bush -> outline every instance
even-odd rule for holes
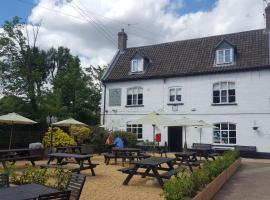
[[[180,174],[176,177],[171,178],[168,182],[166,182],[164,186],[162,195],[168,200],[183,200],[187,197],[192,197],[196,195],[197,191],[204,187],[212,180],[219,175],[222,171],[230,166],[235,160],[239,158],[239,151],[228,151],[221,157],[220,157],[214,161],[205,161],[203,167],[200,169],[196,169],[192,172],[185,172]]]
[[[131,147],[135,146],[137,139],[137,135],[133,133],[122,131],[116,131],[112,133],[112,136],[114,140],[118,135],[124,142],[125,140],[127,144],[124,145],[130,147]]]
[[[91,136],[93,132],[93,129],[91,129],[87,127],[82,126],[78,126],[72,125],[74,126],[71,126],[69,130],[70,130],[70,134],[74,137],[75,141],[79,144],[83,144],[85,140]]]
[[[72,136],[69,135],[59,128],[57,127],[58,128],[53,128],[52,133],[52,145],[55,147],[68,146],[72,146],[77,144]],[[50,147],[51,135],[51,127],[50,129],[49,127],[48,132],[46,132],[43,138],[42,144],[43,142],[44,147]]]

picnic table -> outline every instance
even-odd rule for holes
[[[89,154],[85,155],[76,154],[64,153],[53,153],[48,155],[49,157],[49,159],[47,163],[48,164],[43,167],[55,167],[58,165],[65,165],[70,162],[64,161],[64,159],[69,158],[74,160],[76,162],[72,162],[79,165],[79,167],[77,168],[72,169],[71,171],[79,173],[83,170],[90,169],[93,177],[94,176],[95,176],[94,168],[98,165],[91,162],[91,157],[93,157],[93,156]],[[54,164],[55,165],[50,164],[55,158],[57,161],[56,165]],[[86,160],[86,164],[85,162]]]
[[[43,185],[37,184],[24,184],[26,185],[13,186],[15,187],[1,188],[0,191],[0,199],[3,200],[19,200],[36,199],[40,196],[39,195],[49,194],[57,192],[61,192],[59,190],[48,187]]]
[[[117,158],[122,158],[122,165],[124,165],[124,161],[125,163],[126,159],[129,159],[131,161],[135,159],[143,159],[151,156],[143,154],[142,153],[141,149],[137,148],[112,148],[112,153],[108,153],[104,154],[105,162],[108,165],[110,161],[111,158],[114,158],[115,162],[116,165],[117,161]]]
[[[76,153],[81,154],[82,152],[82,147],[80,146],[66,146],[62,147],[56,147],[56,153]]]
[[[176,153],[175,154],[176,160],[176,164],[178,160],[178,166],[184,165],[188,167],[189,167],[190,170],[193,171],[192,167],[195,166],[200,166],[201,162],[197,160],[197,153],[194,151],[184,151]]]
[[[161,187],[164,183],[162,179],[169,179],[172,175],[176,175],[179,172],[180,168],[174,169],[173,165],[175,160],[174,158],[156,157],[151,157],[146,159],[138,161],[135,161],[131,164],[134,164],[134,166],[123,168],[118,170],[124,173],[128,174],[128,175],[125,180],[124,179],[123,185],[127,185],[134,175],[139,175],[143,178],[147,176],[151,177],[155,177],[158,181]],[[162,167],[161,165],[166,163],[166,167]],[[138,170],[143,168],[144,172],[138,171]],[[160,174],[159,171],[165,171],[165,173]]]
[[[202,147],[194,147],[188,150],[198,153],[197,154],[200,158],[200,160],[202,156],[203,157],[207,160],[210,158],[213,158],[211,159],[215,160],[215,156],[219,156],[220,154],[213,152],[214,151],[210,148]]]
[[[33,166],[35,166],[35,162],[34,161],[38,159],[41,156],[35,155],[31,155],[31,151],[33,150],[26,148],[22,149],[12,149],[0,150],[0,161],[6,171],[7,167],[6,162],[12,162],[14,163],[19,160],[25,160],[30,161]]]

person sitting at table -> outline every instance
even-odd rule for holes
[[[118,136],[114,139],[114,144],[116,148],[123,148],[124,146],[123,140]]]

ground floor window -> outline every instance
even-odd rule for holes
[[[138,139],[142,139],[143,135],[142,134],[142,124],[133,124],[131,125],[127,125],[126,131],[128,132],[137,134],[137,137]]]
[[[218,128],[214,128],[213,137],[213,141],[214,143],[227,144],[236,144],[236,124],[232,123],[224,122],[221,123],[217,123],[213,125],[217,127]]]

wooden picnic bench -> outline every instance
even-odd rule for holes
[[[98,164],[96,164],[91,162],[91,157],[93,157],[93,156],[89,154],[85,155],[76,154],[62,153],[52,153],[54,154],[49,154],[49,159],[47,163],[47,166],[51,168],[51,167],[55,166],[56,167],[59,165],[63,166],[69,163],[64,160],[66,158],[74,159],[75,163],[79,165],[79,167],[77,168],[73,168],[72,171],[75,172],[79,173],[83,170],[90,169],[93,177],[94,175],[95,177],[94,167],[95,169]],[[55,158],[57,161],[56,165],[52,165],[51,163]],[[44,167],[46,167],[45,165]]]
[[[174,169],[173,166],[175,159],[171,158],[159,157],[151,157],[146,159],[133,162],[134,166],[123,168],[118,170],[122,172],[123,173],[128,174],[128,175],[125,180],[124,179],[123,185],[127,185],[134,175],[138,175],[142,177],[143,178],[147,176],[151,177],[155,177],[158,181],[161,187],[164,183],[162,179],[168,179],[172,176],[177,174],[180,170],[180,168]],[[161,167],[162,164],[167,164],[167,167]],[[165,171],[165,173],[159,173],[159,171]],[[143,169],[145,171],[138,171],[139,169]]]
[[[37,155],[31,155],[31,149],[10,149],[8,150],[0,150],[0,161],[2,164],[5,170],[7,170],[7,162],[11,162],[16,163],[16,161],[23,160],[30,161],[33,166],[35,166],[35,161],[41,158]]]
[[[189,171],[193,171],[192,167],[201,167],[199,166],[203,163],[201,162],[203,161],[197,160],[197,153],[193,151],[185,151],[181,152],[175,153],[176,160],[175,164],[178,164],[180,166],[186,166],[191,170]]]

